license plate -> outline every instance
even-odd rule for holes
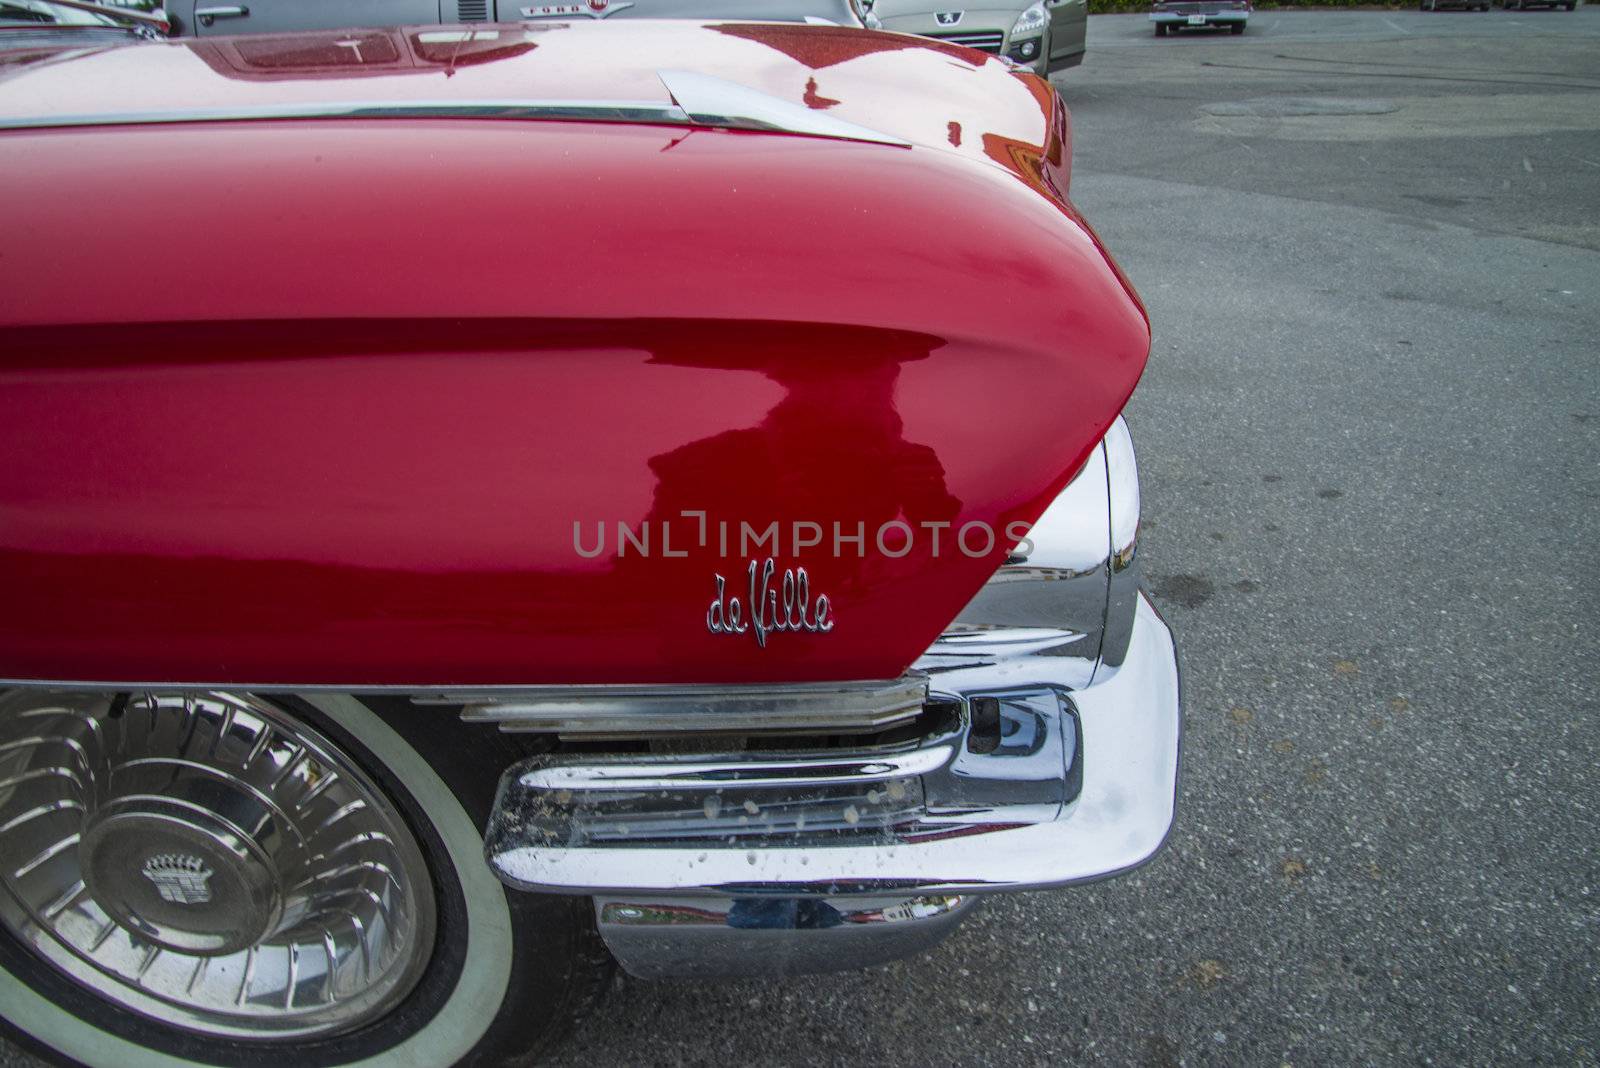
[[[1205,25],[1206,21],[1206,15],[1190,15],[1187,20],[1187,24],[1192,26],[1201,25]]]

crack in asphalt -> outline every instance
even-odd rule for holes
[[[1406,64],[1373,60],[1348,60],[1278,53],[1272,58],[1300,62],[1333,65],[1372,67],[1407,67],[1411,69],[1449,71],[1457,68],[1440,65],[1410,63]],[[1523,75],[1533,77],[1550,77],[1565,78],[1582,77],[1578,75],[1568,75],[1554,71],[1502,70],[1497,72],[1506,75]]]
[[[1343,71],[1319,70],[1307,70],[1298,68],[1231,63],[1216,61],[1200,61],[1202,67],[1325,77],[1356,75],[1366,78],[1378,78],[1475,84],[1506,85],[1521,87],[1538,86],[1550,88],[1568,88],[1580,90],[1600,90],[1600,81],[1572,84],[1538,83],[1520,79],[1516,80],[1470,77],[1451,77],[1435,75],[1380,72],[1354,69],[1361,64],[1330,59],[1329,64],[1340,64],[1350,68]]]

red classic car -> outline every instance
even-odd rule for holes
[[[0,156],[11,204],[0,270],[0,795],[0,1018],[47,1056],[96,1064],[479,1063],[544,1047],[603,990],[614,961],[638,976],[778,974],[866,965],[931,945],[987,893],[1078,884],[1139,866],[1161,847],[1173,819],[1181,711],[1173,641],[1137,584],[1138,474],[1122,410],[1148,358],[1148,320],[1134,291],[1069,200],[1069,116],[1048,83],[977,51],[840,26],[571,20],[122,44],[54,42],[0,54]]]

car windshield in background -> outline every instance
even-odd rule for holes
[[[101,28],[120,26],[116,20],[100,12],[72,7],[44,0],[0,0],[0,26],[5,28],[30,27],[56,28],[78,26]]]

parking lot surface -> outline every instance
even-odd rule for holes
[[[1076,200],[1140,288],[1155,324],[1153,359],[1129,412],[1145,482],[1144,568],[1180,640],[1188,707],[1180,820],[1166,853],[1136,875],[1083,888],[999,899],[930,956],[863,973],[758,983],[623,983],[558,1064],[1110,1064],[1595,1063],[1600,1050],[1600,869],[1593,826],[1600,806],[1595,532],[1600,526],[1600,7],[1576,11],[1257,13],[1243,38],[1203,31],[1156,40],[1143,16],[1093,17],[1086,64],[1054,79],[1074,113]]]
[[[931,955],[864,972],[775,982],[666,983],[620,980],[600,1012],[557,1057],[554,1064],[1170,1064],[1595,1063],[1600,1053],[1599,669],[1600,340],[1600,9],[1566,11],[1257,13],[1243,38],[1202,31],[1156,40],[1142,15],[1092,18],[1086,64],[1055,79],[1075,115],[1074,197],[1141,290],[1154,322],[1153,360],[1129,411],[1144,478],[1143,561],[1151,588],[1179,636],[1188,702],[1180,820],[1166,853],[1135,875],[1083,888],[997,899]]]

